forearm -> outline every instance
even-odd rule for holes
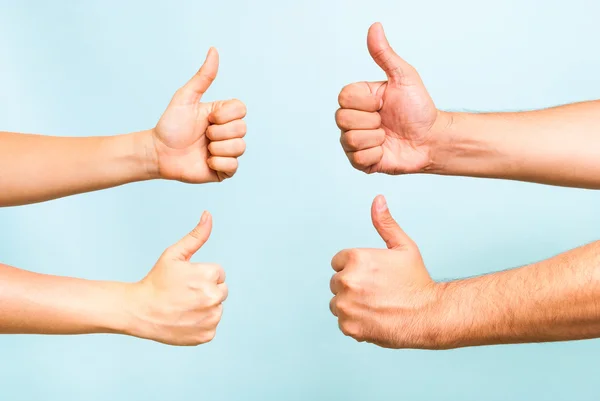
[[[122,283],[93,281],[45,275],[25,271],[0,264],[0,333],[9,334],[76,334],[99,333],[124,333],[130,318],[126,310],[128,291],[128,285]]]
[[[154,156],[151,151],[151,134],[149,130],[130,134],[113,136],[80,138],[70,137],[56,137],[0,132],[0,206],[11,206],[39,202],[75,194],[103,189],[137,181],[153,178],[156,174]]]
[[[574,340],[600,337],[600,242],[595,242],[541,262],[520,268],[469,279],[442,284],[442,306],[438,317],[441,324],[437,331],[448,347],[459,347],[479,345]]]
[[[444,121],[440,126],[441,131],[434,144],[433,165],[429,171],[440,174],[509,179],[556,185],[600,189],[600,100],[563,106],[543,110],[513,113],[486,113],[482,114],[460,113],[442,113]]]

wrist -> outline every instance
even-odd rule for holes
[[[94,321],[90,323],[97,328],[94,331],[101,333],[128,334],[132,325],[132,315],[129,307],[130,303],[129,301],[132,284],[119,282],[94,282],[97,290],[88,292],[96,296],[91,300],[92,306],[92,311],[89,311],[88,317],[92,317]]]
[[[158,164],[158,157],[155,144],[155,140],[154,129],[150,129],[130,134],[134,137],[136,153],[139,166],[146,180],[161,178]]]
[[[481,177],[495,177],[499,172],[506,173],[512,169],[511,158],[504,148],[504,144],[493,133],[499,121],[493,116],[484,114],[445,112],[440,111],[436,122],[432,128],[430,147],[430,154],[431,162],[427,170],[428,173],[443,175],[451,175]]]
[[[417,314],[411,326],[418,328],[418,342],[421,345],[416,348],[439,350],[453,348],[454,339],[446,320],[447,298],[446,292],[447,288],[446,283],[442,283],[432,282],[429,300],[420,310]]]
[[[437,282],[433,284],[432,300],[424,310],[419,319],[421,326],[421,336],[423,343],[422,348],[438,350],[444,350],[457,348],[465,346],[465,324],[468,320],[468,316],[461,316],[462,311],[457,308],[465,300],[458,300],[458,288],[463,284],[459,282]]]
[[[424,171],[432,174],[444,174],[447,169],[449,161],[454,157],[453,153],[457,152],[456,145],[456,126],[461,117],[456,113],[438,110],[438,115],[430,131],[429,150],[430,163]]]
[[[452,349],[470,346],[477,342],[474,335],[479,329],[474,314],[474,302],[473,291],[469,284],[469,280],[457,280],[453,281],[439,283],[440,300],[438,306],[436,320],[437,324],[436,331],[440,337],[443,349]]]
[[[151,315],[153,310],[150,301],[153,297],[151,288],[143,280],[139,282],[127,284],[124,292],[123,305],[125,319],[121,323],[120,329],[119,333],[130,336],[147,339],[154,338],[155,326]]]

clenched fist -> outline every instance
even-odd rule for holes
[[[343,333],[359,341],[365,341],[389,348],[444,348],[443,333],[436,329],[441,295],[440,285],[433,281],[425,267],[417,245],[407,236],[391,216],[383,196],[378,196],[373,203],[371,214],[374,226],[386,244],[388,249],[350,249],[339,252],[332,260],[332,266],[335,271],[330,283],[331,291],[335,295],[330,303],[331,312],[338,318],[339,327]]]
[[[209,213],[205,212],[196,228],[177,243],[166,250],[146,277],[130,289],[130,313],[133,317],[128,334],[172,345],[196,345],[212,341],[222,314],[222,305],[228,294],[224,271],[221,266],[214,264],[190,262],[190,258],[198,251],[209,238],[212,226],[212,219]]]
[[[431,167],[433,157],[431,144],[435,141],[436,131],[446,125],[448,118],[446,114],[437,110],[417,71],[393,51],[386,38],[381,24],[377,23],[369,29],[367,42],[370,55],[386,74],[388,80],[384,82],[364,82],[354,83],[344,87],[339,95],[340,108],[336,114],[337,125],[342,130],[341,144],[351,164],[357,169],[367,173],[401,174],[422,172]]]
[[[246,146],[243,138],[246,133],[246,126],[243,120],[246,114],[246,106],[239,100],[218,101],[205,103],[200,100],[216,77],[220,58],[215,48],[211,48],[204,63],[198,72],[183,87],[178,90],[152,133],[153,140],[150,152],[155,154],[156,170],[159,177],[191,183],[203,183],[221,181],[234,175],[238,167],[238,158],[244,153]]]

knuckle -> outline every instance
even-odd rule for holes
[[[210,124],[206,130],[206,135],[209,140],[215,140],[216,137],[214,132],[215,126]]]
[[[343,289],[350,292],[357,293],[361,293],[363,289],[363,285],[360,280],[350,275],[345,275],[340,279],[340,283]]]
[[[222,297],[222,301],[224,301],[228,298],[229,292],[228,288],[226,284],[223,284],[222,287],[223,296]]]
[[[236,131],[237,133],[244,134],[244,136],[247,131],[247,125],[245,121],[246,120],[236,120],[239,121],[235,124],[237,124]]]
[[[338,96],[338,104],[342,107],[346,106],[348,105],[351,98],[351,96],[349,92],[348,87],[344,87]]]
[[[351,149],[353,150],[357,150],[359,145],[358,139],[355,132],[349,131],[343,134],[345,144]]]
[[[337,306],[336,303],[336,297],[334,297],[330,300],[329,305],[329,307],[332,314],[336,315]]]
[[[212,326],[216,327],[219,323],[222,317],[222,307],[220,304],[213,308],[213,309],[210,314],[209,319],[209,324]]]
[[[362,252],[358,249],[349,249],[345,252],[347,252],[347,260],[348,264],[357,265],[361,263],[363,259],[363,257]]]
[[[214,330],[208,330],[203,332],[198,336],[197,340],[199,344],[205,344],[211,341],[215,338],[216,334],[216,330],[212,329]]]
[[[214,308],[218,307],[221,303],[221,297],[214,291],[210,291],[212,292],[205,293],[204,296],[204,305],[210,308]]]
[[[338,287],[337,283],[338,279],[337,274],[333,274],[330,280],[330,289],[332,293],[334,293],[336,288]]]
[[[221,305],[221,300],[222,298],[220,294],[216,292],[213,292],[207,297],[209,305],[213,307],[217,307]]]
[[[335,301],[333,301],[333,304],[338,311],[340,315],[342,315],[347,316],[351,314],[352,309],[352,305],[346,300],[342,298],[341,299],[338,297],[334,297]]]
[[[348,320],[344,320],[340,322],[340,329],[344,335],[354,338],[358,340],[362,339],[362,330],[361,326],[357,323],[353,321]]]
[[[232,101],[234,105],[241,115],[245,116],[247,112],[247,108],[245,104],[241,100],[237,99],[233,99]]]
[[[246,143],[245,141],[240,139],[237,143],[236,148],[237,146],[237,152],[239,155],[243,155],[245,153],[246,149]]]
[[[239,165],[239,161],[238,163],[237,159],[233,159],[231,167],[229,170],[230,173],[233,174],[237,171]]]
[[[366,167],[366,159],[364,155],[359,152],[356,152],[352,154],[352,160],[356,168],[357,167]]]
[[[219,275],[220,272],[222,268],[221,266],[214,264],[209,264],[205,266],[204,271],[207,277],[211,279],[215,278],[216,279]]]
[[[335,114],[335,116],[336,124],[337,124],[339,128],[343,128],[344,124],[344,109],[338,109]]]
[[[348,104],[351,100],[353,96],[353,92],[355,91],[356,85],[357,84],[353,83],[347,85],[342,88],[338,97],[338,103],[343,107]]]

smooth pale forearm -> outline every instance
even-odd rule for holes
[[[81,138],[77,137],[57,137],[0,132],[0,206],[12,206],[39,202],[70,195],[113,187],[132,182],[145,180],[156,177],[156,162],[153,150],[151,131],[142,131],[136,133],[114,136]]]
[[[600,337],[600,241],[570,251],[544,261],[523,267],[478,277],[441,284],[441,307],[437,310],[435,320],[430,323],[435,326],[435,335],[443,348],[496,344],[574,340]]]
[[[130,285],[123,283],[94,281],[46,275],[26,271],[0,264],[0,333],[7,334],[78,334],[101,333],[125,333],[131,319],[126,302]]]
[[[432,156],[433,164],[427,171],[437,174],[509,179],[564,186],[600,189],[600,101],[591,101],[535,111],[511,113],[441,113],[440,130],[435,136]]]

